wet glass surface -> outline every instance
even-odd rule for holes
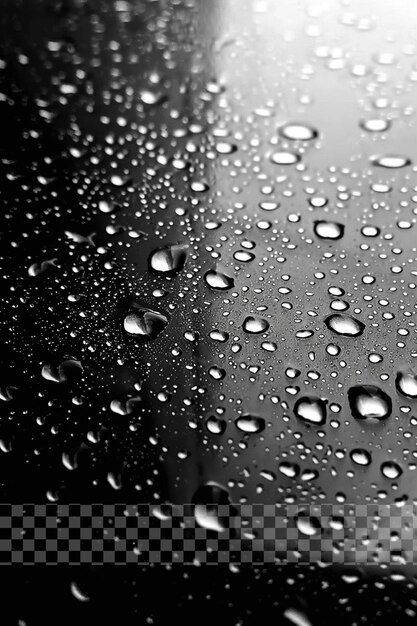
[[[214,481],[232,503],[415,503],[417,458],[416,227],[417,203],[416,152],[416,5],[413,1],[319,2],[214,0],[158,2],[29,1],[1,3],[1,152],[3,305],[1,311],[2,361],[0,443],[1,502],[196,503]],[[249,566],[124,568],[115,572],[105,567],[13,570],[4,583],[27,600],[26,608],[11,607],[12,623],[49,623],[58,616],[43,606],[53,595],[64,609],[62,620],[103,620],[113,608],[126,623],[166,624],[169,616],[190,624],[205,614],[226,624],[256,624],[265,605],[277,623],[313,626],[335,619],[352,624],[411,623],[416,622],[415,568],[403,554],[394,567]],[[162,605],[149,598],[155,587],[166,600]]]

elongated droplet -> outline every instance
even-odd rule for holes
[[[236,427],[241,431],[248,434],[261,433],[265,428],[265,421],[263,418],[254,416],[247,414],[249,415],[244,415],[236,419],[235,422]]]
[[[351,337],[358,336],[362,335],[366,326],[360,321],[348,315],[342,314],[335,314],[329,316],[324,320],[327,327],[333,332],[339,335]]]

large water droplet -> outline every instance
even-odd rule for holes
[[[366,450],[361,448],[357,448],[350,451],[350,456],[352,460],[355,464],[363,466],[367,466],[371,464],[372,460],[371,454]]]
[[[314,231],[316,235],[322,239],[338,240],[343,237],[344,233],[344,225],[336,222],[324,221],[314,221]]]
[[[272,163],[279,165],[292,165],[297,163],[301,160],[299,155],[291,152],[279,151],[281,152],[274,152],[271,157]]]
[[[304,123],[295,122],[291,122],[284,125],[279,128],[279,134],[283,137],[288,140],[297,141],[308,141],[314,139],[318,137],[318,131],[312,127]]]
[[[218,505],[231,505],[229,493],[225,488],[216,482],[210,481],[198,489],[195,493],[192,500],[194,507],[194,515],[197,523],[203,528],[220,533],[225,531],[229,525],[229,517],[221,517],[218,513]]]
[[[258,433],[262,432],[265,428],[265,421],[263,418],[251,415],[250,414],[241,416],[235,420],[235,424],[238,429],[245,433],[249,434]]]
[[[186,253],[187,245],[170,245],[154,251],[151,255],[149,261],[150,268],[154,271],[159,273],[170,274],[180,271],[184,266],[186,259]]]
[[[411,164],[411,160],[407,157],[402,156],[398,155],[387,155],[383,156],[378,156],[373,158],[372,161],[373,165],[390,169],[396,169],[401,168],[407,166]]]
[[[46,380],[60,383],[75,379],[80,377],[83,371],[83,368],[81,362],[72,357],[67,357],[57,366],[48,364],[43,366],[41,374]]]
[[[369,132],[383,132],[389,130],[391,124],[390,120],[378,119],[369,119],[365,120],[361,120],[360,125],[363,129]]]
[[[300,513],[296,520],[296,525],[299,532],[307,536],[315,536],[321,532],[321,526],[320,522],[317,518],[310,516],[305,513]]]
[[[226,274],[217,270],[210,270],[205,274],[204,279],[205,281],[210,288],[214,290],[228,290],[234,286],[234,279]]]
[[[221,419],[214,416],[210,416],[206,421],[206,427],[209,432],[213,434],[220,435],[224,433],[226,429],[227,425],[226,421]]]
[[[298,399],[294,406],[294,412],[296,417],[308,423],[318,425],[324,424],[326,421],[326,403],[319,398],[312,396],[305,396]]]
[[[399,464],[393,461],[386,461],[381,464],[381,472],[385,477],[389,479],[394,480],[400,477],[403,471]]]
[[[387,419],[391,415],[392,409],[392,402],[390,397],[383,391],[379,388],[373,385],[362,385],[351,387],[348,391],[348,398],[353,418],[362,420],[366,419],[379,420]]]
[[[137,307],[124,318],[123,325],[126,332],[130,335],[140,336],[147,339],[155,339],[158,334],[165,328],[168,322],[168,318],[161,313],[142,307]]]
[[[252,334],[258,334],[263,333],[267,331],[269,327],[269,322],[263,318],[256,316],[247,316],[244,321],[242,325],[243,330],[247,333]]]
[[[339,335],[347,336],[351,337],[355,336],[359,336],[363,334],[365,328],[365,324],[358,320],[348,315],[344,314],[334,314],[329,316],[324,320],[326,325],[330,330]]]
[[[417,397],[417,374],[411,371],[406,372],[398,372],[396,378],[395,384],[398,391],[403,395],[409,398],[416,399]]]

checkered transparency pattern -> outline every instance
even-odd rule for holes
[[[289,563],[293,562],[358,563],[417,563],[416,508],[412,505],[338,505],[326,504],[306,506],[292,505],[215,505],[203,506],[185,505],[67,504],[48,503],[44,504],[0,504],[0,563],[5,564],[52,564],[205,563]]]

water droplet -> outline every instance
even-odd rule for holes
[[[411,165],[411,159],[398,155],[387,155],[383,156],[379,156],[372,159],[372,163],[377,166],[390,169],[395,169],[402,168],[406,166]]]
[[[161,313],[142,307],[137,307],[124,318],[123,325],[126,332],[130,335],[134,335],[149,339],[155,339],[158,334],[165,328],[168,323],[168,318]]]
[[[385,420],[391,415],[392,407],[392,402],[390,397],[383,391],[379,388],[373,385],[352,386],[348,391],[348,399],[352,414],[355,419]]]
[[[237,145],[226,142],[219,142],[217,143],[216,144],[216,149],[219,154],[231,154],[237,151]]]
[[[186,253],[187,245],[172,245],[164,247],[153,252],[150,257],[149,262],[150,268],[154,271],[159,273],[170,274],[180,271],[184,266],[186,259]]]
[[[295,463],[285,462],[281,462],[278,467],[279,471],[284,475],[290,478],[296,478],[298,475],[300,470],[299,466]]]
[[[398,372],[396,378],[395,382],[397,390],[403,395],[409,398],[416,399],[417,397],[417,375],[411,371],[406,372]]]
[[[205,424],[208,431],[213,434],[220,435],[224,433],[226,429],[227,425],[226,421],[216,417],[212,416],[207,419]]]
[[[86,594],[81,591],[77,583],[76,582],[72,582],[70,587],[72,595],[79,601],[82,602],[88,602],[90,599]]]
[[[267,331],[269,327],[268,321],[261,317],[257,316],[247,316],[244,321],[242,325],[244,332],[251,334],[258,334],[263,333]]]
[[[390,128],[391,124],[390,120],[378,119],[369,119],[367,120],[361,120],[360,125],[363,129],[369,132],[382,132],[386,131]]]
[[[227,341],[230,335],[226,332],[217,330],[214,330],[210,332],[210,338],[216,341],[222,342],[222,343]]]
[[[304,123],[292,122],[284,125],[279,128],[279,134],[283,137],[288,140],[297,141],[307,141],[312,140],[318,137],[318,131],[312,127]]]
[[[209,287],[214,290],[219,290],[221,291],[231,289],[234,285],[234,279],[228,275],[220,271],[216,270],[209,270],[204,276],[204,280]]]
[[[66,382],[80,377],[83,371],[83,368],[81,362],[72,357],[68,357],[57,366],[48,364],[43,366],[41,373],[44,379],[59,383]]]
[[[127,415],[132,413],[137,405],[141,402],[141,398],[138,396],[134,397],[129,397],[125,399],[115,399],[111,401],[110,405],[110,409],[115,413],[121,415]]]
[[[329,316],[324,320],[327,327],[336,334],[351,337],[355,336],[359,336],[363,334],[365,328],[365,324],[358,320],[348,315],[342,314],[335,314]]]
[[[381,464],[381,472],[385,477],[389,479],[394,480],[400,477],[403,471],[400,465],[393,461],[386,461]]]
[[[271,157],[272,163],[279,165],[292,165],[297,163],[301,160],[300,156],[294,153],[290,152],[281,151],[279,152],[274,152]]]
[[[296,525],[299,532],[307,536],[315,536],[321,532],[321,526],[320,521],[316,518],[308,515],[302,512],[296,519]]]
[[[368,466],[371,464],[372,460],[371,454],[366,450],[361,448],[356,448],[358,449],[353,449],[350,453],[350,457],[355,464],[363,466]]]
[[[338,240],[343,237],[344,233],[344,225],[335,222],[325,221],[314,221],[314,231],[316,235],[322,239]]]
[[[283,616],[290,622],[296,626],[312,626],[310,621],[305,614],[297,609],[289,608],[284,611]]]
[[[233,254],[234,259],[240,262],[249,262],[255,259],[255,255],[251,252],[244,250],[238,250]]]
[[[235,424],[238,429],[245,433],[250,434],[262,432],[265,428],[265,421],[263,418],[254,416],[249,414],[241,416],[235,420]]]
[[[214,366],[209,369],[209,373],[212,378],[216,380],[220,380],[224,379],[226,375],[226,371],[218,366]]]
[[[230,499],[228,491],[222,486],[214,481],[210,481],[201,487],[197,489],[193,497],[192,501],[194,505],[194,515],[197,523],[203,528],[220,533],[225,531],[230,526],[230,517],[225,518],[218,515],[218,505],[230,505]]]
[[[305,396],[298,399],[294,406],[294,412],[296,417],[310,424],[321,425],[326,422],[326,402],[314,396]]]

